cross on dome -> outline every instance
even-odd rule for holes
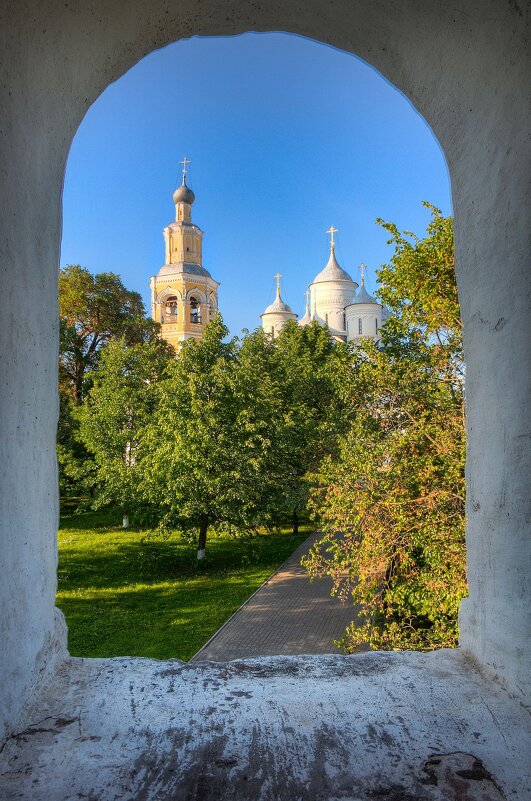
[[[183,180],[186,178],[187,166],[188,165],[192,163],[186,156],[178,163],[183,165],[182,174],[183,172]]]
[[[330,243],[331,251],[333,251],[335,246],[334,235],[334,234],[338,232],[338,229],[334,228],[333,224],[325,233],[330,234],[331,240],[330,238]]]
[[[267,306],[261,317],[265,325],[265,330],[269,333],[273,333],[273,337],[277,335],[279,330],[274,327],[290,319],[294,319],[298,316],[293,313],[289,305],[282,300],[280,293],[280,284],[281,274],[277,272],[274,277],[276,280],[276,296],[274,301]],[[276,315],[272,322],[268,322],[272,319],[267,315]],[[275,335],[275,329],[277,332]]]
[[[361,277],[361,286],[364,286],[365,282],[365,274],[366,266],[363,262],[359,265]]]

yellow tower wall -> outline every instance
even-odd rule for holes
[[[168,225],[163,232],[164,237],[166,262],[157,275],[150,279],[152,319],[161,324],[161,336],[177,350],[182,342],[189,338],[201,339],[205,328],[218,309],[218,282],[214,280],[202,266],[202,247],[203,231],[191,221],[191,203],[180,202],[176,204],[176,220]],[[198,306],[194,314],[193,298]],[[167,302],[171,297],[171,308]]]

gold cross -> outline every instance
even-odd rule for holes
[[[330,245],[331,245],[331,249],[334,249],[335,244],[334,239],[334,234],[339,231],[337,230],[339,229],[335,229],[333,225],[325,232],[328,234],[330,234],[331,238]]]
[[[308,309],[309,303],[309,299],[311,294],[309,290],[306,290],[306,292],[304,294],[306,298],[306,305]]]
[[[274,277],[275,277],[277,285],[277,294],[280,295],[280,280],[282,276],[281,274],[277,272]]]
[[[361,285],[364,286],[365,282],[365,275],[366,265],[363,263],[362,263],[358,266],[360,267],[361,277]]]
[[[183,171],[182,169],[183,175],[183,179],[186,177],[187,167],[188,164],[191,164],[191,160],[190,160],[185,156],[182,161],[178,163],[183,165]]]

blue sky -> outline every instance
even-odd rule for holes
[[[420,203],[426,199],[451,214],[450,186],[444,156],[429,127],[407,100],[366,63],[335,49],[292,35],[278,33],[222,38],[196,38],[176,43],[148,56],[104,92],[90,108],[73,142],[65,176],[61,265],[78,262],[93,272],[112,271],[120,274],[126,286],[141,293],[149,310],[149,278],[164,264],[163,227],[174,219],[173,190],[180,181],[179,162],[185,154],[192,160],[188,180],[196,195],[192,218],[204,231],[204,265],[220,283],[219,307],[232,333],[259,325],[258,316],[274,297],[274,273],[282,273],[283,297],[301,317],[304,312],[304,290],[328,260],[327,227],[336,226],[336,254],[341,265],[357,280],[359,262],[368,264],[367,284],[374,289],[374,270],[391,256],[385,231],[374,223],[378,216],[421,234],[430,216]]]

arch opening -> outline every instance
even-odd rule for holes
[[[308,64],[315,61],[315,47],[323,51],[323,63],[312,63],[312,73],[301,80],[298,76],[300,69],[274,76],[269,86],[258,73],[263,120],[270,116],[273,103],[278,118],[281,113],[277,106],[289,107],[292,99],[305,92],[286,129],[287,133],[272,150],[270,157],[275,162],[282,159],[282,149],[289,150],[279,170],[289,171],[292,161],[294,189],[284,202],[275,192],[276,177],[267,166],[259,173],[252,166],[265,152],[269,129],[257,141],[254,127],[249,133],[243,130],[230,150],[227,167],[215,167],[216,154],[222,153],[226,159],[227,139],[226,119],[220,118],[199,154],[192,159],[184,158],[183,185],[172,195],[176,206],[176,221],[163,229],[167,260],[160,271],[160,282],[157,287],[157,277],[151,278],[153,318],[164,326],[170,325],[172,337],[177,327],[192,326],[188,336],[197,336],[199,328],[212,319],[217,308],[234,316],[231,332],[236,333],[243,326],[250,329],[257,326],[261,301],[253,285],[263,288],[271,268],[271,245],[282,254],[281,270],[292,262],[307,261],[308,265],[291,279],[291,287],[298,283],[300,293],[319,269],[319,259],[326,261],[329,216],[342,213],[341,229],[335,244],[333,238],[338,230],[332,226],[332,241],[339,257],[359,279],[356,262],[362,259],[371,263],[371,281],[375,281],[374,268],[386,260],[385,238],[374,224],[378,204],[387,204],[387,215],[393,217],[399,207],[403,212],[402,223],[406,225],[406,212],[417,215],[417,222],[407,226],[414,227],[426,221],[420,203],[423,192],[438,194],[437,202],[450,210],[449,188],[446,167],[438,144],[424,122],[399,93],[364,64],[308,40],[274,36],[269,59],[286,58],[293,47],[298,61],[303,57]],[[120,92],[120,80],[112,89],[111,100],[103,105],[103,117],[98,118],[94,108],[88,114],[85,122],[94,140],[103,129],[114,105],[124,112],[118,153],[106,137],[101,137],[101,151],[85,137],[85,154],[80,153],[74,143],[65,186],[65,222],[62,263],[68,262],[70,252],[79,260],[79,244],[89,241],[78,226],[96,227],[109,218],[109,209],[92,204],[98,215],[89,219],[85,207],[91,205],[91,194],[99,195],[102,180],[111,188],[109,201],[116,210],[115,196],[117,192],[138,200],[115,212],[117,216],[106,239],[107,253],[95,253],[96,263],[117,260],[123,246],[121,214],[134,221],[140,246],[138,256],[131,248],[130,273],[136,290],[146,293],[147,274],[154,269],[145,261],[160,259],[160,230],[167,221],[167,199],[181,179],[174,154],[167,143],[151,152],[147,146],[153,126],[146,126],[128,146],[134,151],[143,150],[149,174],[157,175],[156,185],[131,169],[124,137],[126,131],[138,131],[140,120],[156,117],[157,88],[149,92],[147,102],[129,89]],[[258,59],[263,59],[268,36],[258,38],[193,42],[187,43],[182,56],[192,77],[196,64],[205,64],[209,44],[213,44],[215,57],[228,63],[228,72],[221,75],[205,101],[203,116],[188,110],[185,144],[195,131],[204,131],[212,114],[208,100],[229,107],[228,100],[219,97],[220,85],[229,85],[228,93],[233,92],[228,77],[238,86],[241,60],[245,55],[250,72],[249,53],[258,48]],[[343,133],[323,131],[318,125],[308,131],[307,138],[320,137],[316,147],[306,144],[303,157],[295,155],[303,146],[299,140],[294,148],[292,130],[300,131],[310,118],[307,111],[309,86],[325,71],[335,76],[347,106],[343,116],[335,109],[337,126]],[[326,309],[318,318],[334,330],[337,339],[348,337],[354,340],[357,332],[347,330],[345,306],[351,299],[345,289],[330,290],[323,284]],[[239,287],[229,295],[221,296],[221,303],[208,289],[200,290],[203,262],[192,260],[189,252],[201,253],[196,241],[204,235],[196,221],[206,230],[205,266],[217,265],[214,276]],[[352,121],[363,114],[374,117],[373,127],[381,137],[379,145],[364,152],[365,158],[373,162],[372,172],[361,164],[359,152],[370,137],[366,128],[351,142]],[[193,97],[203,94],[212,77],[203,72],[199,81],[186,80],[192,85],[181,93],[181,106],[186,108]],[[231,154],[251,149],[245,163],[249,176],[235,187]],[[327,169],[327,199],[315,205],[309,221],[303,193],[319,195]],[[161,196],[153,202],[159,216],[157,229],[141,221],[143,216],[151,218],[145,199],[156,194]],[[329,159],[330,165],[309,180],[322,151],[338,154]],[[400,171],[417,164],[418,175],[408,189]],[[157,55],[158,75],[168,70],[169,47]],[[398,141],[382,138],[385,127],[392,127],[395,117]],[[253,202],[248,192],[244,198],[238,198],[242,185],[256,185]],[[239,88],[245,101],[251,103],[252,81]],[[130,75],[133,87],[146,86],[141,69],[138,77]],[[269,327],[275,338],[282,329],[282,320],[276,320]],[[323,118],[329,117],[337,103],[334,98],[322,111]],[[341,209],[347,203],[355,215],[353,224]],[[391,166],[397,159],[397,147],[402,148],[396,173],[390,175]],[[177,119],[167,119],[168,132],[176,130]],[[359,323],[359,333],[373,337],[374,322],[369,333]],[[370,194],[370,185],[380,180],[382,188]],[[91,175],[83,174],[82,160],[90,164]],[[182,201],[191,186],[195,187],[189,202]],[[433,172],[430,189],[426,185],[430,164]],[[289,220],[290,234],[282,232],[284,220]],[[78,206],[76,226],[71,219],[76,202]],[[271,231],[278,231],[278,245],[272,243]],[[210,175],[202,170],[202,160],[210,165]],[[83,190],[83,195],[74,192],[74,180]],[[163,166],[170,162],[170,175],[164,175]],[[353,177],[362,170],[356,185],[353,190]],[[180,213],[185,205],[186,212],[185,226]],[[188,283],[181,280],[188,270],[190,274]],[[177,58],[173,67],[178,73],[180,63]],[[173,275],[173,263],[179,264],[179,270]],[[287,109],[283,114],[284,122],[290,119]],[[165,93],[161,91],[161,102],[166,106]],[[279,95],[281,83],[289,87]],[[109,169],[109,164],[117,165],[113,175]],[[231,122],[233,131],[242,121]],[[342,71],[346,73],[341,84],[338,77]],[[253,273],[249,273],[248,263],[253,263]],[[250,316],[254,307],[255,326]],[[152,66],[149,80],[155,80]],[[340,309],[334,296],[339,293]],[[165,79],[159,78],[160,86],[165,85]],[[159,211],[164,200],[164,215]],[[237,242],[238,258],[233,253]],[[193,44],[199,48],[194,57]],[[378,114],[372,111],[373,106],[378,106]],[[372,211],[364,210],[363,201]],[[243,292],[249,293],[242,303]],[[320,84],[311,91],[319,92]],[[317,249],[314,240],[321,240]],[[353,87],[349,97],[349,82]],[[333,196],[336,185],[338,197]]]
[[[448,158],[453,179],[460,292],[469,365],[467,378],[470,428],[468,463],[469,497],[468,538],[470,597],[463,612],[462,643],[491,675],[495,674],[520,696],[528,685],[525,649],[513,645],[525,642],[527,573],[522,555],[526,549],[527,459],[521,426],[527,415],[527,375],[511,368],[516,363],[526,364],[529,327],[526,287],[526,217],[519,212],[527,203],[524,172],[527,86],[523,27],[516,7],[490,17],[478,8],[471,10],[466,27],[450,7],[436,3],[405,15],[392,4],[344,3],[331,18],[323,6],[302,16],[296,3],[286,3],[281,10],[271,7],[227,12],[222,5],[208,17],[187,18],[184,8],[169,15],[162,1],[134,14],[123,14],[119,4],[93,15],[90,3],[76,11],[75,25],[66,21],[66,11],[50,14],[48,3],[35,9],[35,19],[45,33],[36,37],[22,22],[5,47],[14,47],[13,64],[25,53],[27,69],[10,73],[6,108],[14,123],[6,135],[7,167],[2,189],[5,207],[16,210],[2,222],[8,249],[5,297],[13,308],[22,308],[28,288],[39,287],[35,316],[23,322],[9,313],[6,318],[7,342],[18,342],[16,359],[9,347],[2,355],[8,365],[3,391],[6,461],[9,466],[5,492],[6,564],[12,578],[1,596],[13,614],[1,623],[5,629],[9,682],[3,729],[12,731],[20,710],[60,651],[63,634],[59,620],[56,637],[53,611],[56,513],[55,462],[53,455],[56,352],[55,271],[60,233],[60,196],[66,152],[75,127],[94,98],[141,56],[185,35],[238,33],[244,30],[280,28],[326,41],[363,57],[404,92],[432,124]],[[40,235],[28,242],[26,223],[28,217]],[[31,443],[21,442],[15,431],[31,431]],[[503,264],[510,281],[498,282],[499,264]],[[35,503],[27,504],[27,485],[33,486]],[[19,26],[18,11],[8,23]],[[32,124],[37,112],[43,125]],[[508,65],[505,52],[514,54]],[[90,40],[91,58],[85,58]],[[12,598],[24,599],[17,607]]]

